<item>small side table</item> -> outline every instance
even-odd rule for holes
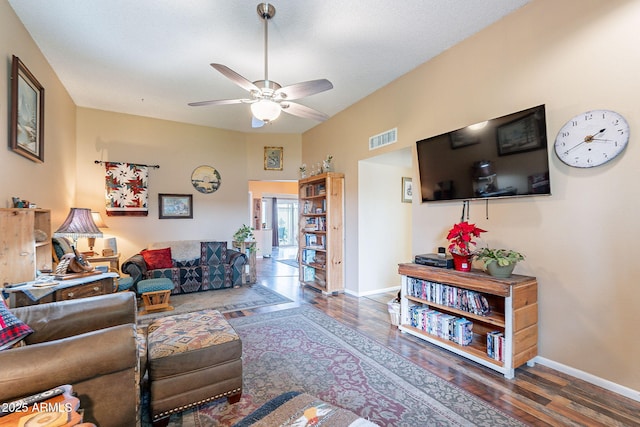
[[[245,242],[233,241],[232,246],[240,252],[245,254],[248,259],[249,270],[248,273],[245,267],[242,273],[242,284],[248,284],[246,283],[252,284],[256,283],[257,279],[256,268],[256,242],[254,241]]]
[[[32,396],[11,402],[2,403],[3,410],[7,409],[10,413],[0,419],[0,427],[8,427],[22,425],[54,425],[63,427],[74,426],[94,426],[94,424],[88,423],[83,423],[83,417],[80,408],[80,400],[72,395],[72,388],[70,385],[63,385],[54,389]],[[48,397],[53,393],[62,393],[52,397]]]
[[[116,254],[111,256],[100,256],[98,255],[90,257],[86,257],[87,261],[93,264],[93,263],[108,262],[110,267],[111,271],[115,272],[119,274],[120,272],[120,264],[119,262],[120,254]]]

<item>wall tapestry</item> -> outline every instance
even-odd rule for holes
[[[108,216],[148,216],[148,166],[130,163],[110,162],[104,162],[106,174],[105,178],[106,202],[106,212]]]

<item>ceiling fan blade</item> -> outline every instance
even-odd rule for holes
[[[290,100],[291,99],[297,99],[319,93],[333,88],[332,83],[326,79],[318,79],[294,84],[278,89],[275,93],[276,96],[280,95],[284,99]]]
[[[224,65],[215,63],[209,64],[215,69],[239,86],[250,92],[253,91],[260,91],[260,89],[253,83],[231,69]]]
[[[323,113],[313,109],[300,104],[287,102],[288,103],[280,103],[282,111],[292,115],[304,118],[307,118],[319,121],[323,121],[328,120],[329,116]]]
[[[214,100],[206,101],[194,102],[187,104],[190,106],[196,106],[217,105],[223,105],[243,103],[250,102],[250,100],[248,99],[223,99],[221,100]]]
[[[252,128],[259,128],[264,126],[265,124],[266,123],[252,116]]]

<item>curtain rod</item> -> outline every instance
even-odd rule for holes
[[[145,166],[150,168],[154,168],[157,169],[161,167],[158,165],[152,165],[140,164],[136,164],[134,165],[141,166]],[[95,160],[94,163],[97,164],[103,164],[107,162],[103,161]],[[112,162],[115,163],[117,162]]]

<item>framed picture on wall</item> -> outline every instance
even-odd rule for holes
[[[159,219],[189,219],[193,218],[193,203],[191,194],[159,194]]]
[[[264,147],[264,170],[272,170],[283,171],[283,147]]]
[[[405,203],[411,203],[412,201],[412,178],[408,177],[402,177],[402,202]]]
[[[15,54],[12,59],[11,80],[10,127],[9,146],[15,152],[35,162],[44,163],[44,88]]]

